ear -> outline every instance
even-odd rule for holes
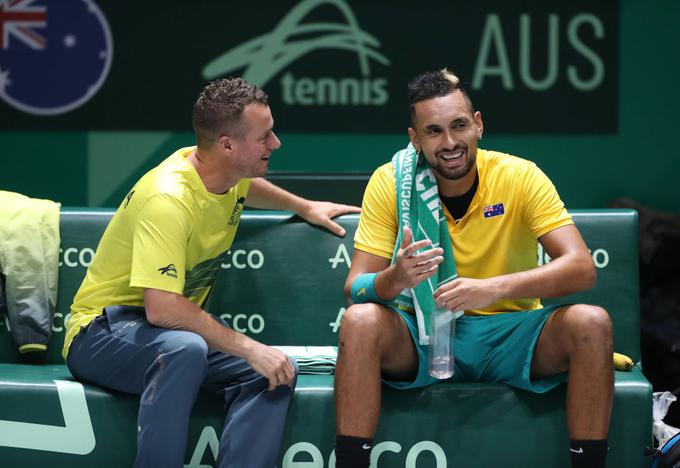
[[[217,143],[218,149],[221,151],[231,151],[232,149],[232,143],[233,143],[230,137],[225,135],[222,135],[218,138]]]
[[[419,153],[421,152],[421,149],[417,134],[416,134],[415,130],[411,127],[409,127],[408,130],[409,139],[416,150],[418,154]]]
[[[476,111],[473,117],[477,127],[477,139],[482,139],[484,126],[483,123],[481,112],[477,111]]]

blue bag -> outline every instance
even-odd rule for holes
[[[664,445],[655,451],[652,459],[651,468],[680,468],[680,432],[667,441]]]

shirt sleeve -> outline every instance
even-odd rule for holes
[[[566,225],[574,224],[557,192],[556,188],[544,172],[539,169],[534,163],[531,163],[525,174],[524,181],[524,198],[526,202],[524,206],[524,218],[530,230],[534,233],[537,238],[553,230]]]
[[[391,260],[396,239],[397,230],[396,199],[394,175],[390,163],[378,168],[373,174],[365,190],[359,224],[355,237],[354,248],[366,252]]]
[[[191,230],[190,216],[186,209],[176,198],[166,194],[158,194],[149,199],[140,211],[138,219],[133,231],[133,241],[132,262],[130,280],[130,287],[151,288],[182,294],[184,286],[186,262],[186,251]]]

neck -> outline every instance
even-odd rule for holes
[[[187,159],[195,169],[208,192],[216,194],[224,194],[240,180],[238,177],[229,176],[233,173],[224,163],[221,163],[220,156],[207,150],[197,148],[189,155]]]
[[[437,180],[438,188],[440,194],[448,198],[461,196],[468,192],[473,185],[477,174],[477,165],[476,163],[466,175],[459,179],[453,180],[447,179],[441,176],[435,171],[433,171]]]

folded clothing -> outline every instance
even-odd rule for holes
[[[280,350],[289,356],[295,359],[298,365],[300,374],[323,375],[333,375],[337,357],[337,346],[272,346]]]

